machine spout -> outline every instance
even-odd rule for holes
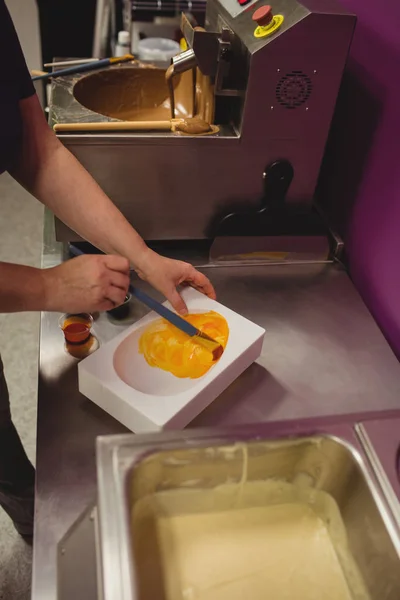
[[[197,66],[197,59],[195,53],[193,49],[189,49],[172,58],[171,64],[173,65],[173,70],[175,74],[181,73],[194,68]]]

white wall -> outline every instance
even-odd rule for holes
[[[29,69],[41,69],[41,50],[38,11],[37,9],[36,0],[6,0],[6,4],[9,10],[18,34],[25,56]]]
[[[9,10],[18,34],[21,45],[24,52],[27,64],[29,69],[42,69],[41,50],[39,20],[36,0],[6,0],[6,4]],[[42,84],[36,88],[40,98],[42,99]]]

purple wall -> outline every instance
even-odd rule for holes
[[[345,238],[352,278],[397,355],[400,358],[400,0],[341,0],[342,5],[358,16],[357,26],[333,124],[321,177],[320,196],[332,208],[331,212]]]

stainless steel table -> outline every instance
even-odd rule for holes
[[[400,365],[343,269],[335,265],[273,266],[208,268],[207,273],[212,279],[221,302],[267,329],[262,357],[193,422],[190,426],[232,425],[257,421],[280,421],[311,419],[309,427],[334,420],[353,422],[395,413],[400,407]],[[94,444],[96,436],[121,432],[124,428],[78,392],[76,361],[64,351],[63,335],[58,327],[58,314],[42,314],[41,331],[37,453],[37,493],[32,594],[33,600],[55,600],[57,596],[56,585],[56,551],[57,543],[85,508],[95,500],[96,484]],[[46,214],[43,267],[58,265],[63,258],[63,247],[54,241],[52,217]],[[113,324],[103,314],[95,323],[96,335],[102,344],[117,334],[122,326]],[[133,320],[139,319],[146,310],[135,303],[133,307]]]

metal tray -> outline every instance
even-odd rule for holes
[[[271,427],[259,425],[227,430],[171,432],[147,436],[118,436],[98,438],[98,463],[100,542],[103,583],[105,600],[138,600],[138,579],[132,547],[135,532],[131,530],[130,517],[133,504],[145,495],[196,480],[199,487],[211,487],[227,481],[239,481],[243,473],[243,444],[248,448],[247,478],[256,480],[271,478],[292,482],[300,477],[307,485],[329,493],[337,503],[347,532],[349,548],[368,590],[371,600],[397,600],[400,596],[400,537],[395,518],[388,507],[385,497],[360,451],[352,427],[342,427],[342,436],[332,435],[332,431],[305,437],[281,437],[275,428],[275,439],[268,439]],[[221,445],[232,448],[230,459],[226,460],[226,453],[220,451]]]

